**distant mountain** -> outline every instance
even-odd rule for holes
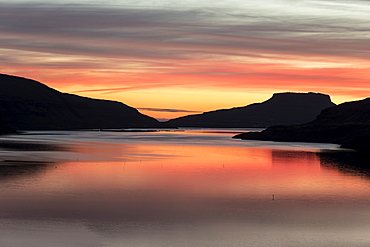
[[[342,147],[351,148],[359,150],[370,150],[370,98],[368,98],[363,100],[343,103],[337,106],[325,109],[321,113],[315,120],[308,123],[299,125],[277,126],[272,126],[261,132],[247,133],[237,135],[234,138],[253,140],[283,141],[294,142],[310,142],[333,143],[341,144]]]
[[[261,103],[257,103],[246,106],[229,109],[225,109],[207,112],[202,114],[190,115],[174,119],[168,121],[169,125],[180,127],[180,126],[187,127],[265,127],[280,124],[298,124],[308,122],[312,120],[324,109],[330,107],[335,106],[328,95],[317,93],[294,93],[289,92],[285,93],[276,93],[268,100]]]
[[[0,74],[0,116],[2,116],[3,125],[9,126],[15,129],[32,130],[63,129],[119,128],[138,127],[157,127],[162,125],[155,119],[139,113],[136,109],[119,102],[87,98],[71,94],[62,93],[34,80],[19,77]]]

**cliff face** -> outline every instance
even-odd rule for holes
[[[174,126],[199,127],[265,127],[280,124],[298,124],[308,122],[312,120],[324,109],[329,107],[336,106],[331,101],[328,95],[316,93],[276,93],[267,101],[260,103],[253,104],[243,107],[213,111],[195,115],[191,115],[170,120],[168,123]]]
[[[79,129],[102,128],[152,127],[160,126],[160,123],[155,119],[139,113],[136,109],[119,102],[87,98],[69,94],[62,93],[36,81],[19,77],[4,75],[0,75],[0,114],[3,118],[4,124],[15,129],[33,130],[40,129]]]
[[[344,103],[324,110],[319,114],[315,120],[305,124],[285,126],[272,126],[261,132],[250,133],[246,133],[235,136],[235,138],[255,140],[281,141],[304,142],[311,142],[334,143],[341,144],[342,147],[351,148],[359,150],[370,150],[370,98],[364,99],[364,100]]]

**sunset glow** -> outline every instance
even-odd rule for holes
[[[84,0],[77,3],[70,1],[47,1],[5,0],[0,3],[0,55],[1,73],[25,77],[39,81],[62,92],[73,93],[83,96],[119,101],[139,109],[142,113],[161,119],[166,119],[223,108],[229,108],[267,100],[273,93],[290,91],[299,92],[311,91],[329,94],[335,104],[370,97],[370,51],[368,47],[370,39],[369,23],[370,2],[357,0],[345,1],[321,0],[298,2],[286,1],[223,1],[219,3],[208,1],[161,1],[155,2],[122,0],[112,1]]]

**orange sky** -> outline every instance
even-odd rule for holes
[[[97,1],[82,1],[78,4],[66,1],[57,1],[50,3],[17,0],[0,2],[0,57],[1,73],[16,75],[38,80],[60,91],[96,98],[117,100],[139,109],[142,113],[158,118],[166,119],[223,108],[229,108],[267,100],[274,92],[319,92],[329,94],[335,103],[365,98],[370,96],[369,76],[370,72],[370,57],[368,28],[370,4],[365,1],[309,1],[305,3],[293,3],[287,0],[267,1],[260,5],[241,1],[232,1],[233,5],[213,4],[209,1],[185,5],[169,1],[154,4],[143,1],[109,1],[103,6]]]

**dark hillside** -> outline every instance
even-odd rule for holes
[[[316,93],[276,93],[268,100],[261,103],[257,103],[242,107],[218,110],[195,115],[191,115],[170,120],[168,123],[174,126],[195,127],[266,127],[279,124],[299,124],[311,121],[324,109],[329,107],[336,106],[331,101],[328,95]]]
[[[235,136],[237,138],[255,140],[281,141],[304,142],[338,143],[342,145],[342,147],[351,148],[359,150],[370,150],[370,98],[352,102],[348,102],[323,110],[319,116],[314,121],[300,125],[272,126],[261,132],[250,133],[246,133]]]
[[[139,113],[136,109],[119,102],[87,98],[69,94],[62,93],[36,81],[24,78],[6,75],[0,75],[0,113],[3,118],[4,124],[15,129],[27,129],[31,130],[52,129],[80,129],[103,128],[151,127],[157,127],[161,124],[155,119]]]

